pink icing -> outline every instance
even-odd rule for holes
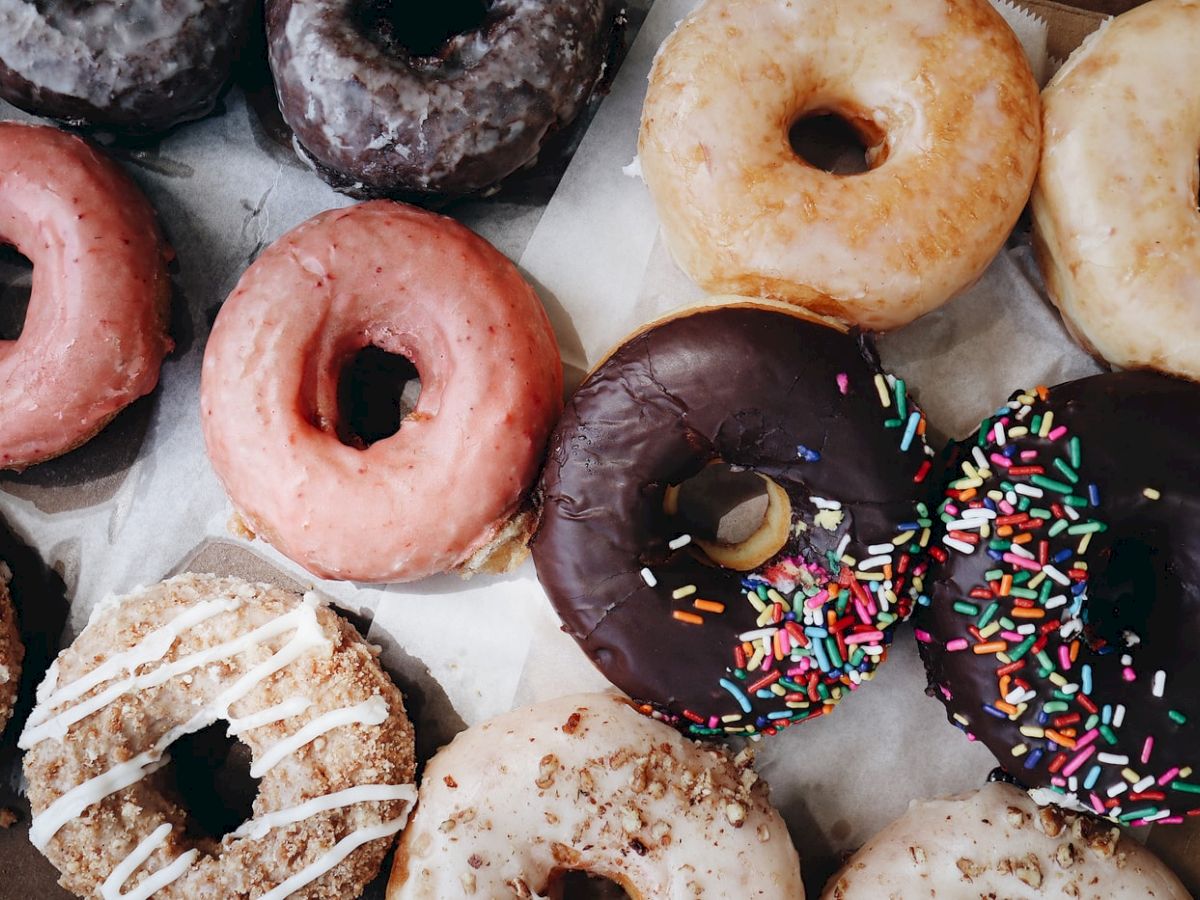
[[[120,409],[156,387],[161,361],[172,345],[165,333],[169,288],[164,262],[165,250],[149,203],[117,166],[80,139],[49,127],[0,122],[0,243],[11,243],[34,264],[32,293],[20,339],[0,342],[0,468],[20,468],[64,453],[91,437]]]
[[[278,240],[248,269],[218,315],[203,361],[201,396],[203,428],[211,461],[233,502],[255,531],[317,576],[378,582],[412,580],[454,567],[492,539],[517,508],[538,467],[549,432],[561,409],[562,369],[554,334],[535,294],[509,261],[471,231],[447,218],[396,203],[377,201],[318,215]],[[423,383],[417,405],[396,434],[361,450],[343,444],[336,435],[338,377],[344,362],[368,344],[411,359]]]

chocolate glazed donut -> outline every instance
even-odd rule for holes
[[[1077,804],[1122,823],[1175,822],[1200,814],[1200,461],[1200,385],[1144,372],[1101,375],[1047,389],[1019,393],[959,447],[940,514],[946,530],[931,577],[932,605],[916,618],[932,693],[945,703],[951,722],[981,741],[1025,785],[1058,791],[1050,799]]]
[[[810,320],[805,314],[746,301],[687,312],[634,336],[596,369],[572,397],[554,435],[541,484],[542,521],[532,548],[538,576],[569,632],[610,680],[649,710],[695,735],[760,734],[821,715],[876,672],[898,623],[920,602],[929,521],[923,499],[931,463],[922,437],[924,418],[908,399],[904,383],[883,375],[866,343]],[[692,485],[709,493],[689,502],[702,508],[723,479],[748,470],[771,485],[769,508],[784,508],[784,529],[769,558],[732,568],[714,564],[726,518],[713,535],[687,505]]]
[[[95,126],[138,135],[160,131],[211,112],[245,36],[254,0],[0,0],[0,97],[28,111],[79,126]]]
[[[548,135],[568,124],[580,112],[604,70],[614,28],[615,0],[453,0],[432,13],[391,0],[267,0],[267,22],[270,60],[283,116],[294,131],[299,150],[335,188],[359,197],[454,197],[484,190],[534,160]]]

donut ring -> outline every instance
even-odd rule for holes
[[[996,783],[962,797],[914,803],[905,814],[874,837],[852,857],[826,887],[821,900],[874,900],[881,897],[1002,897],[1011,900],[1040,900],[1047,897],[1068,897],[1077,900],[1107,900],[1114,897],[1152,897],[1156,900],[1190,900],[1190,894],[1166,866],[1141,844],[1122,835],[1117,828],[1052,807],[1039,809],[1027,794],[1010,785]]]
[[[893,637],[893,624],[906,618],[921,597],[928,508],[921,502],[931,464],[923,439],[922,414],[908,399],[903,383],[886,380],[865,345],[782,304],[723,297],[718,305],[694,309],[651,326],[619,347],[588,377],[569,402],[552,439],[540,486],[543,517],[532,548],[539,578],[566,628],[607,678],[652,711],[695,735],[758,735],[820,716],[874,675]],[[727,569],[696,547],[694,528],[671,512],[666,501],[672,487],[687,485],[716,460],[763,476],[787,494],[784,528],[767,560]]]
[[[249,0],[190,0],[168,3],[157,0],[90,0],[74,3],[44,3],[33,0],[0,0],[0,97],[25,110],[76,125],[87,125],[140,134],[162,131],[180,122],[201,117],[211,112],[247,32],[253,3]]]
[[[355,630],[310,594],[304,598],[263,584],[185,574],[101,608],[71,647],[59,655],[38,692],[38,702],[20,738],[33,813],[30,839],[62,873],[61,885],[80,896],[186,898],[205,896],[254,896],[262,900],[356,897],[376,872],[415,799],[413,737],[400,695]],[[167,762],[166,752],[173,740],[223,719],[252,752],[251,776],[261,777],[252,819],[218,843],[194,839],[184,833],[187,812],[159,791],[152,773]]]
[[[732,758],[724,749],[692,743],[662,724],[638,715],[622,697],[583,693],[510,712],[459,734],[429,762],[422,781],[418,809],[397,852],[386,900],[426,900],[462,896],[534,898],[548,895],[564,871],[583,871],[618,882],[633,900],[702,896],[708,898],[805,898],[798,858],[783,820],[769,803],[766,784],[753,772],[749,751]]]
[[[639,160],[669,247],[679,266],[709,292],[774,297],[866,328],[885,329],[900,326],[937,307],[979,277],[1003,245],[1025,204],[1036,172],[1040,134],[1037,85],[1016,37],[986,0],[910,0],[881,7],[873,0],[706,0],[674,30],[654,60],[639,136]],[[789,144],[789,129],[798,119],[824,112],[836,113],[852,124],[869,147],[870,172],[838,177],[801,161]]]
[[[548,137],[568,125],[582,110],[604,70],[614,29],[614,4],[609,0],[578,0],[569,4],[544,0],[496,0],[487,4],[487,17],[478,27],[448,39],[434,55],[418,57],[405,48],[402,24],[392,22],[383,11],[390,4],[341,0],[268,0],[267,17],[270,60],[283,116],[295,134],[299,151],[314,162],[319,173],[337,189],[359,197],[453,197],[482,191],[534,161]]]
[[[981,740],[1022,783],[1055,791],[1060,803],[1074,803],[1124,824],[1175,823],[1200,812],[1200,731],[1200,660],[1194,651],[1200,628],[1200,555],[1196,543],[1200,386],[1150,373],[1103,375],[1016,395],[959,448],[940,513],[946,532],[931,577],[932,606],[918,618],[918,634],[933,693],[944,701],[952,723]]]
[[[217,317],[203,360],[201,398],[204,437],[214,469],[249,526],[289,557],[320,577],[375,581],[411,580],[450,569],[503,568],[514,563],[511,557],[488,558],[507,542],[523,546],[528,517],[517,517],[525,492],[536,474],[547,437],[561,407],[562,369],[555,338],[540,301],[512,264],[482,239],[450,219],[390,202],[378,201],[320,214],[276,241],[244,274]],[[396,434],[360,450],[338,440],[338,377],[346,361],[370,344],[409,358],[420,372],[419,403]],[[354,508],[355,529],[346,528],[346,509]]]
[[[33,288],[20,338],[0,343],[0,468],[18,469],[58,456],[87,441],[128,404],[151,391],[157,383],[161,362],[173,345],[166,333],[170,287],[164,263],[168,253],[147,200],[118,167],[82,140],[49,127],[0,122],[0,242],[11,243],[34,263]]]
[[[7,564],[0,560],[0,735],[3,733],[15,705],[20,681],[21,665],[25,654],[8,585],[11,578],[11,572]]]
[[[1200,7],[1188,0],[1153,0],[1118,17],[1087,40],[1049,84],[1043,95],[1046,141],[1033,201],[1036,256],[1052,297],[1073,334],[1085,347],[1117,367],[1148,367],[1200,381],[1200,217],[1197,211],[1198,180],[1197,149],[1200,144],[1200,88],[1195,79],[1196,48],[1200,40]]]

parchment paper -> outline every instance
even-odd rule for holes
[[[282,135],[259,78],[229,92],[220,114],[179,129],[153,146],[119,153],[155,205],[179,256],[172,330],[179,347],[165,365],[159,390],[121,415],[102,436],[69,456],[18,475],[0,473],[0,511],[17,535],[51,569],[17,599],[31,611],[46,596],[45,634],[62,627],[61,644],[69,643],[99,599],[186,569],[238,574],[298,586],[313,585],[313,578],[263,543],[248,543],[227,532],[231,509],[207,462],[199,429],[198,384],[204,341],[219,305],[257,251],[319,210],[349,204],[301,164]],[[449,210],[513,257],[540,291],[555,324],[572,386],[598,356],[647,319],[699,296],[666,255],[645,185],[621,171],[634,159],[638,118],[652,53],[694,0],[657,0],[551,201],[536,187]],[[400,587],[318,582],[384,652],[383,660],[406,691],[423,758],[459,730],[516,705],[568,692],[608,686],[559,625],[528,563],[512,576],[463,581],[452,575]],[[760,763],[804,860],[806,882],[815,894],[842,856],[904,810],[910,800],[977,787],[995,762],[946,723],[941,705],[923,696],[925,678],[907,628],[878,679],[828,718],[762,743]],[[977,285],[949,306],[881,342],[886,363],[909,380],[940,433],[963,434],[1016,386],[1092,373],[1098,367],[1075,347],[1044,300],[1028,251],[1019,235]],[[0,835],[0,871],[16,858],[37,894],[0,879],[0,897],[65,896],[49,885],[54,874],[25,842],[26,821]],[[12,805],[19,771],[10,728],[0,760],[0,805]],[[1045,32],[1013,8],[1004,10],[1040,60],[1045,57]],[[29,118],[0,102],[0,120]],[[650,1],[632,3],[634,24]],[[0,258],[0,284],[13,273]]]

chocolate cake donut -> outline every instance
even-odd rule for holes
[[[580,0],[568,4],[543,0],[457,0],[425,10],[387,0],[267,0],[267,22],[270,60],[283,116],[294,132],[299,150],[335,188],[359,197],[452,197],[481,191],[535,160],[547,136],[571,122],[581,110],[603,72],[614,28],[615,0]]]
[[[918,634],[933,693],[944,701],[952,723],[982,741],[1025,786],[1054,789],[1059,803],[1076,803],[1121,823],[1179,822],[1200,808],[1200,657],[1200,559],[1198,487],[1200,483],[1200,385],[1144,372],[1124,372],[1018,394],[955,450],[957,458],[940,512],[946,532],[932,574],[932,605],[918,617]]]
[[[909,400],[904,383],[883,375],[867,345],[792,308],[726,297],[727,304],[690,310],[634,336],[599,366],[572,397],[553,436],[542,480],[542,520],[532,548],[539,578],[569,632],[605,675],[644,707],[694,735],[757,735],[821,715],[874,674],[892,640],[892,626],[907,617],[921,597],[930,520],[923,499],[931,463],[922,437],[924,417]]]
[[[132,133],[151,133],[209,113],[226,81],[234,57],[246,33],[253,4],[252,0],[89,0],[0,0],[0,97],[28,111],[79,126],[88,125]]]

